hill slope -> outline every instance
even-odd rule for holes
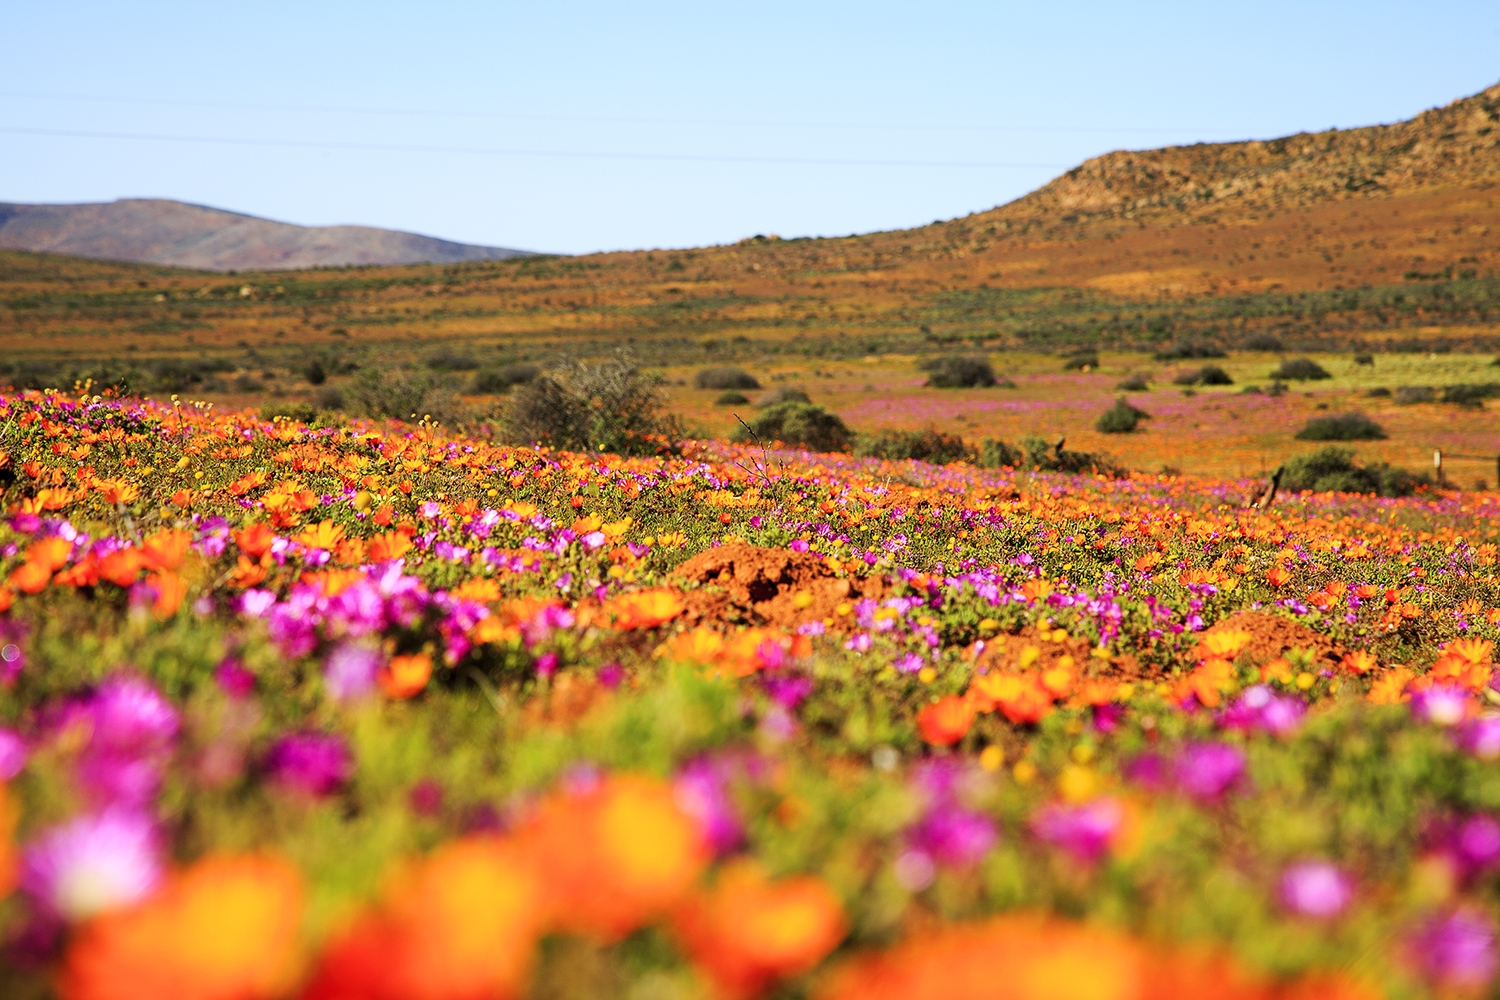
[[[108,203],[54,205],[0,204],[0,247],[213,270],[289,269],[342,265],[438,263],[505,259],[525,255],[526,251],[463,244],[405,232],[361,226],[307,227],[163,199],[123,199]]]

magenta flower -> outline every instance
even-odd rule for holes
[[[1467,988],[1482,988],[1494,980],[1497,969],[1496,940],[1494,924],[1488,916],[1476,911],[1460,910],[1445,917],[1435,918],[1420,928],[1409,940],[1410,953],[1417,966],[1431,981],[1444,986]]]
[[[1056,802],[1045,804],[1033,815],[1030,825],[1033,832],[1038,838],[1055,846],[1082,862],[1092,863],[1105,853],[1124,821],[1125,811],[1121,802],[1111,797],[1101,797],[1080,805],[1072,805]]]
[[[64,708],[61,728],[82,724],[89,734],[89,740],[76,762],[76,775],[80,784],[97,804],[144,805],[156,796],[180,726],[177,712],[148,682],[136,677],[118,676],[106,680],[91,696]]]
[[[989,816],[946,801],[930,811],[907,835],[909,843],[939,861],[954,865],[967,865],[979,862],[994,845],[998,838],[998,832],[994,822]]]
[[[1174,776],[1177,787],[1184,793],[1201,801],[1217,800],[1242,778],[1245,768],[1245,756],[1239,748],[1224,743],[1190,743],[1183,747],[1174,764]]]
[[[29,751],[24,740],[16,731],[6,728],[0,727],[0,782],[11,780],[23,770],[29,758]]]
[[[1457,734],[1459,746],[1474,757],[1487,761],[1493,761],[1500,758],[1500,713],[1486,713],[1471,718],[1460,727]]]
[[[1325,919],[1338,916],[1353,899],[1353,884],[1350,878],[1334,864],[1320,861],[1308,861],[1291,865],[1282,874],[1279,885],[1279,896],[1282,904],[1288,911],[1299,915]]]
[[[330,696],[337,701],[346,703],[361,700],[374,694],[377,686],[377,677],[382,659],[378,650],[354,643],[345,643],[335,648],[325,659],[323,675],[325,688]]]
[[[161,881],[162,871],[157,829],[148,815],[132,809],[112,808],[96,815],[85,815],[45,833],[24,848],[21,867],[21,887],[45,912],[70,920],[80,920],[98,913],[135,903],[150,894]]]
[[[247,697],[254,691],[255,677],[238,658],[231,656],[225,658],[215,670],[215,680],[220,689],[231,699],[242,699]]]
[[[707,842],[718,855],[727,854],[741,844],[745,831],[729,789],[730,770],[726,763],[708,758],[700,758],[688,763],[679,773],[674,782],[674,797],[679,807],[696,820]]]
[[[1254,685],[1243,692],[1238,699],[1219,715],[1217,721],[1222,727],[1239,730],[1267,732],[1279,737],[1290,736],[1300,725],[1307,707],[1302,700],[1290,695],[1277,695],[1266,685]]]
[[[352,755],[341,736],[314,733],[284,735],[271,749],[266,758],[266,773],[272,782],[289,790],[316,798],[332,794],[353,775],[354,767]]]
[[[1431,687],[1413,694],[1411,700],[1411,710],[1414,718],[1444,727],[1454,726],[1463,721],[1468,711],[1469,699],[1467,692],[1455,685],[1436,684]]]

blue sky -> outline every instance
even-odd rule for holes
[[[985,209],[1017,197],[1082,159],[1113,149],[1256,137],[1398,120],[1500,81],[1500,3],[1488,2],[1191,4],[811,3],[606,5],[579,1],[572,4],[9,4],[5,58],[0,61],[0,201],[65,202],[148,196],[176,198],[306,224],[357,223],[405,229],[471,242],[562,252],[717,244],[757,233],[835,235],[916,225]]]

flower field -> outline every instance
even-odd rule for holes
[[[472,1000],[508,997],[727,998],[1389,998],[1489,995],[1500,968],[1500,711],[1492,661],[1500,620],[1500,495],[1423,490],[1404,500],[1308,493],[1247,510],[1252,483],[1144,475],[1112,480],[696,444],[650,459],[507,448],[426,426],[341,420],[325,427],[194,405],[31,391],[0,396],[0,890],[0,995],[78,1000]]]

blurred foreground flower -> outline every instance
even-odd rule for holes
[[[843,938],[848,929],[840,901],[827,885],[815,877],[803,876],[771,881],[753,862],[741,862],[725,868],[710,891],[691,896],[673,915],[673,932],[692,961],[714,985],[720,997],[731,1000],[756,996],[776,980],[799,975],[814,968]]]
[[[1279,884],[1279,895],[1283,906],[1292,913],[1317,918],[1333,918],[1342,912],[1353,899],[1353,884],[1349,877],[1334,864],[1318,861],[1309,861],[1291,865],[1283,872]]]
[[[23,850],[21,884],[26,893],[48,914],[76,921],[141,901],[157,888],[162,876],[159,837],[155,824],[146,813],[116,806],[100,814],[82,816],[44,833]]]
[[[60,978],[61,993],[66,1000],[263,1000],[283,995],[296,977],[295,942],[302,914],[303,892],[299,873],[283,861],[265,856],[214,856],[202,860],[169,881],[165,888],[138,906],[105,914],[84,926],[67,950]]]
[[[266,758],[266,770],[271,781],[287,789],[313,797],[320,797],[333,793],[354,774],[354,761],[346,743],[341,736],[313,733],[285,735],[273,745]]]
[[[1424,975],[1439,986],[1478,990],[1488,985],[1495,979],[1497,968],[1496,937],[1494,923],[1487,915],[1473,911],[1461,910],[1446,916],[1433,919],[1419,929],[1409,941],[1411,956]]]

